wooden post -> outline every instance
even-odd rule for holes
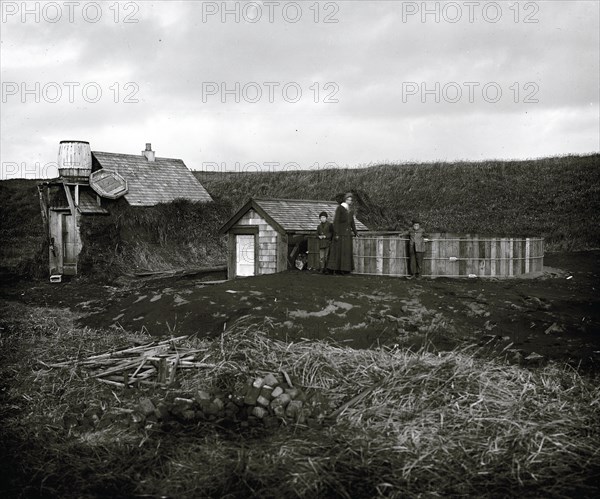
[[[375,272],[380,275],[383,273],[383,240],[382,236],[378,236],[375,241],[376,245],[376,255],[375,268]]]
[[[449,241],[446,240],[447,238],[445,234],[439,234],[437,238],[441,239],[438,246],[438,256],[441,260],[439,261],[438,270],[438,275],[443,276],[448,274],[448,261],[450,248],[449,247]]]
[[[364,243],[364,262],[365,268],[364,272],[368,274],[372,273],[372,237],[374,236],[369,236]]]
[[[353,256],[355,264],[355,273],[359,274],[363,273],[361,257],[361,246],[363,239],[358,238],[354,238],[353,243]]]
[[[401,269],[400,260],[398,260],[398,246],[400,242],[397,236],[392,236],[390,239],[390,275],[402,275],[404,274]]]
[[[506,260],[505,260],[507,253],[507,242],[506,238],[501,238],[500,241],[500,251],[499,255],[500,261],[500,270],[499,275],[503,277],[507,275],[506,268]]]
[[[71,194],[69,186],[65,183],[63,181],[63,186],[72,216],[75,217],[76,215],[76,210],[72,195]]]
[[[439,256],[439,250],[438,250],[440,241],[434,240],[436,241],[431,241],[425,244],[426,251],[425,256],[430,258],[424,261],[424,269],[422,269],[424,275],[439,275],[439,269],[441,262],[438,260]]]
[[[382,263],[382,274],[386,275],[390,275],[390,258],[389,260],[390,252],[390,241],[389,236],[385,235],[387,236],[382,236],[382,252],[383,256]]]
[[[496,275],[496,270],[498,267],[498,260],[496,260],[497,256],[496,250],[498,247],[498,242],[495,238],[491,241],[490,250],[490,273],[491,277]]]
[[[478,275],[483,276],[487,275],[486,274],[486,260],[485,255],[486,241],[483,241],[479,240],[478,247],[478,255],[479,259],[478,266],[478,271],[479,269]]]
[[[467,268],[467,261],[466,259],[468,255],[467,246],[467,241],[459,240],[458,243],[459,250],[458,254],[459,262],[459,268],[458,275],[468,275]]]
[[[407,276],[406,263],[406,258],[407,246],[404,235],[401,233],[395,241],[397,269],[396,271],[398,275],[403,276]]]
[[[514,239],[510,237],[509,241],[508,250],[508,268],[509,276],[514,276],[514,263],[513,265],[514,259],[513,261],[514,253]]]
[[[485,245],[484,254],[484,275],[489,276],[491,275],[491,266],[492,268],[491,253],[492,242],[488,237],[484,244]]]

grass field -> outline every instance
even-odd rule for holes
[[[37,308],[15,303],[2,304],[0,374],[2,381],[0,473],[4,497],[201,497],[258,498],[305,497],[344,498],[391,497],[597,497],[600,472],[600,390],[595,380],[581,375],[572,368],[551,363],[533,370],[482,357],[473,348],[437,353],[390,348],[355,350],[315,341],[290,344],[270,338],[263,333],[270,325],[248,327],[241,322],[213,341],[189,337],[184,346],[202,350],[208,368],[179,375],[175,387],[149,386],[127,390],[102,385],[77,363],[61,368],[50,367],[52,363],[145,343],[151,338],[118,330],[81,329],[73,323],[74,316],[63,309]],[[184,419],[173,416],[144,418],[136,411],[143,396],[167,407],[176,397],[193,398],[198,389],[231,393],[255,377],[283,370],[287,371],[296,384],[324,399],[325,414],[368,389],[367,394],[334,419],[319,419],[311,424],[290,424],[268,428],[255,421]]]

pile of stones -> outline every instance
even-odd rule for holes
[[[306,424],[311,426],[320,424],[330,410],[327,400],[318,391],[302,389],[293,385],[288,375],[270,373],[265,376],[248,380],[247,384],[230,394],[200,390],[190,393],[182,393],[168,392],[160,402],[149,398],[141,398],[131,414],[132,421],[137,424],[174,419],[183,422],[211,421],[218,422],[226,421],[238,423],[242,426],[259,425],[273,427],[285,424]]]

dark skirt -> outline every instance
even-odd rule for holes
[[[329,270],[350,272],[354,270],[352,236],[338,236],[340,237],[336,240],[335,236],[332,242],[327,266]]]

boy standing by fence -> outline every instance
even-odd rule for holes
[[[409,238],[410,274],[409,278],[415,277],[420,278],[423,266],[423,259],[425,251],[425,242],[430,241],[424,235],[423,230],[420,226],[420,222],[417,218],[412,221],[412,226],[409,230]]]
[[[319,263],[320,267],[319,270],[322,274],[326,272],[327,264],[331,242],[333,237],[333,225],[328,220],[328,214],[324,211],[319,214],[320,222],[321,222],[317,227],[317,236],[319,252]]]

